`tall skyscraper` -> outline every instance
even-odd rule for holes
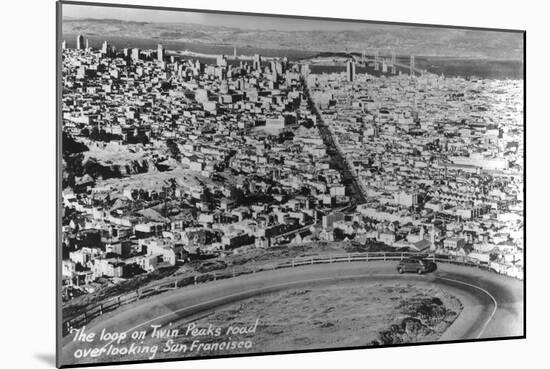
[[[227,60],[223,54],[217,56],[217,66],[219,66],[223,67],[227,66]]]
[[[415,59],[414,55],[411,55],[410,60],[410,76],[413,77],[414,75],[415,63]]]
[[[253,60],[253,69],[258,70],[262,69],[261,68],[261,55],[257,54],[255,54]]]
[[[84,49],[84,36],[80,34],[79,34],[76,39],[76,49],[80,50],[83,49]]]
[[[271,73],[270,77],[271,81],[276,82],[278,79],[278,75],[276,63],[273,60],[271,63],[270,70],[271,68]]]
[[[106,55],[109,54],[109,49],[110,51],[107,41],[104,41],[102,45],[101,52],[101,53]]]
[[[233,55],[236,60],[237,57],[237,49],[235,46],[234,49]]]
[[[349,82],[353,82],[355,78],[355,62],[352,60],[347,61],[346,72],[347,79]]]
[[[138,48],[133,48],[131,52],[131,58],[134,62],[135,61],[139,60],[140,56],[140,49]]]
[[[162,44],[158,44],[157,49],[157,60],[162,62],[163,60],[164,62],[165,52]]]

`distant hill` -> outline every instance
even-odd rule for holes
[[[398,54],[485,59],[521,60],[523,55],[523,37],[520,33],[424,27],[371,24],[365,23],[364,28],[359,30],[329,31],[320,30],[310,31],[286,31],[272,30],[264,31],[183,23],[168,23],[130,22],[114,19],[91,19],[63,18],[63,34],[81,34],[98,37],[105,36],[127,37],[210,44],[227,44],[239,47],[248,46],[273,49],[291,49],[315,51],[356,51],[377,49],[381,54],[393,50]]]

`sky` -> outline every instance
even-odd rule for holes
[[[329,22],[321,20],[299,19],[264,16],[254,16],[215,14],[201,12],[179,11],[166,11],[145,9],[123,8],[99,6],[63,4],[63,16],[80,18],[113,19],[118,19],[126,21],[134,21],[178,23],[189,23],[205,25],[233,27],[244,29],[263,30],[278,30],[297,31],[320,30],[332,31],[365,29],[366,23],[333,21]],[[379,27],[388,27],[383,24]]]

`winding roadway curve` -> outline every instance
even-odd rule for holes
[[[108,331],[128,332],[146,329],[152,324],[164,325],[177,320],[190,319],[220,306],[257,295],[312,284],[325,284],[345,280],[364,280],[370,283],[389,281],[408,281],[431,286],[439,286],[460,299],[463,305],[463,310],[454,322],[441,337],[439,341],[448,341],[481,338],[491,338],[515,336],[523,336],[523,285],[522,281],[470,267],[445,264],[439,264],[437,272],[420,276],[411,274],[400,275],[395,270],[396,262],[364,262],[339,263],[304,266],[250,274],[188,287],[171,291],[136,302],[104,315],[85,328],[87,332],[99,332],[104,328]],[[62,365],[82,364],[95,361],[88,359],[84,361],[74,359],[73,352],[83,344],[73,342],[71,333],[63,341]]]

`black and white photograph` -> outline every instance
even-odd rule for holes
[[[395,347],[525,338],[526,303],[525,298],[525,141],[525,30],[484,28],[368,20],[368,13],[345,19],[61,1],[57,3],[57,359],[57,367],[380,348],[390,357]]]

